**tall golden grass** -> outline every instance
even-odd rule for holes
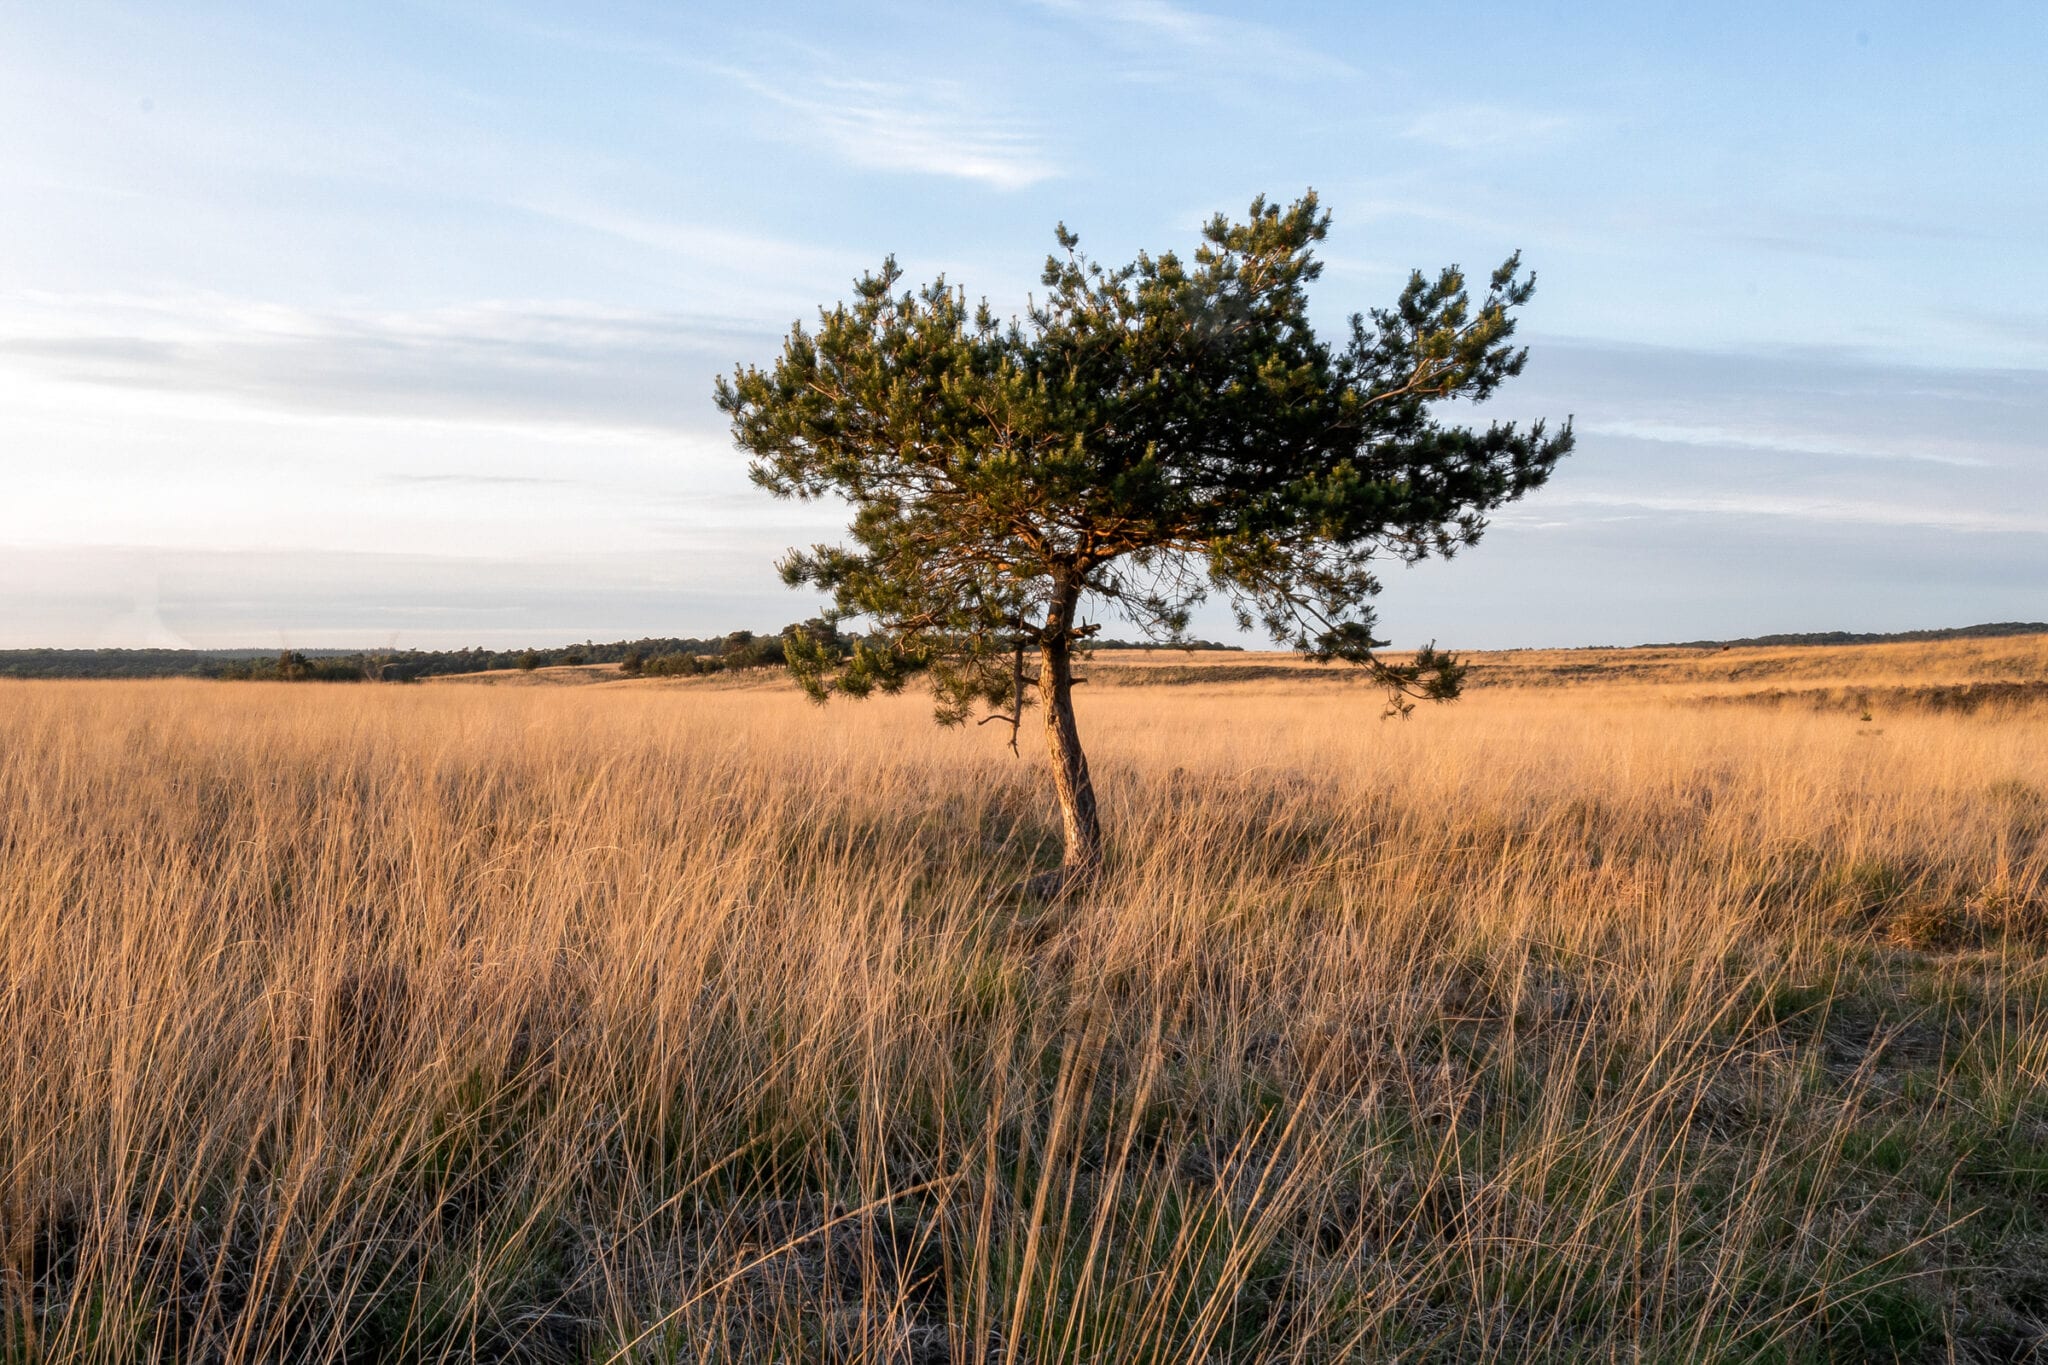
[[[1085,902],[1048,911],[1005,894],[1057,851],[1043,775],[985,731],[937,731],[916,697],[818,709],[779,687],[680,684],[498,689],[190,683],[0,684],[0,1360],[1033,1360],[1037,1361],[2011,1358],[2039,1341],[2048,1315],[2047,712],[1879,716],[1680,705],[1645,690],[1495,688],[1388,723],[1370,692],[1283,679],[1217,686],[1084,688],[1081,706],[1111,831],[1111,870]]]

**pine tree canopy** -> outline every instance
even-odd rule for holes
[[[1374,654],[1375,561],[1446,555],[1479,539],[1488,512],[1540,485],[1572,444],[1571,428],[1448,425],[1437,414],[1452,399],[1483,400],[1524,365],[1513,314],[1535,283],[1510,256],[1475,306],[1458,269],[1413,276],[1393,307],[1353,318],[1341,348],[1318,338],[1307,319],[1307,286],[1321,271],[1311,252],[1330,224],[1312,192],[1285,209],[1257,200],[1243,223],[1215,216],[1191,262],[1169,252],[1109,270],[1086,258],[1064,225],[1041,278],[1047,292],[1022,318],[1003,323],[943,280],[909,291],[893,258],[857,283],[854,301],[821,312],[815,331],[796,326],[771,369],[744,367],[717,388],[757,482],[781,497],[841,496],[853,506],[852,545],[793,552],[782,564],[787,581],[828,590],[844,614],[872,619],[881,633],[834,682],[852,692],[897,682],[909,660],[933,666],[945,719],[961,719],[975,700],[1009,701],[1012,651],[1057,628],[1079,635],[1078,604],[1118,611],[1154,639],[1173,639],[1212,592],[1228,598],[1239,621],[1315,658],[1356,661],[1427,696],[1456,692],[1456,666],[1439,654],[1392,667]]]
[[[1089,259],[1063,224],[1028,312],[1005,322],[943,279],[909,290],[894,259],[857,282],[853,300],[822,311],[814,329],[796,325],[772,367],[744,366],[718,382],[717,398],[758,483],[780,497],[841,497],[852,506],[851,544],[793,551],[781,566],[788,582],[830,592],[840,613],[875,625],[848,661],[821,653],[798,671],[815,696],[898,688],[911,668],[929,668],[942,721],[965,720],[979,703],[1021,714],[1027,651],[1043,659],[1036,684],[1079,758],[1066,699],[1070,648],[1093,632],[1082,612],[1119,612],[1154,640],[1178,639],[1205,598],[1226,598],[1240,622],[1314,658],[1363,664],[1400,694],[1446,699],[1457,693],[1461,666],[1433,649],[1388,662],[1373,632],[1377,563],[1448,555],[1480,538],[1487,513],[1539,486],[1572,445],[1571,426],[1453,425],[1440,416],[1450,402],[1484,400],[1525,365],[1513,318],[1535,283],[1511,255],[1475,303],[1459,270],[1413,275],[1393,306],[1355,317],[1337,345],[1316,336],[1306,309],[1329,219],[1312,192],[1286,208],[1257,199],[1244,220],[1211,219],[1191,260],[1167,251],[1111,270]]]

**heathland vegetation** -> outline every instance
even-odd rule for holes
[[[979,731],[935,729],[920,695],[820,710],[773,674],[642,680],[590,666],[577,687],[0,683],[0,1360],[2006,1360],[2040,1348],[2048,1293],[2048,708],[2020,697],[1962,713],[1923,706],[1909,691],[2048,677],[2048,638],[1839,649],[1476,656],[1465,701],[1382,722],[1377,691],[1316,667],[1230,681],[1259,658],[1211,654],[1219,682],[1168,656],[1102,656],[1077,694],[1112,817],[1096,886],[1049,909],[1011,893],[1060,854],[1043,772]],[[1858,709],[1805,693],[1898,687]]]

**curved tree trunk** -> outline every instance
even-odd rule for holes
[[[1040,676],[1040,694],[1046,709],[1046,736],[1063,826],[1064,844],[1061,872],[1064,883],[1093,879],[1102,862],[1102,835],[1096,799],[1077,728],[1072,703],[1071,642],[1059,637],[1043,646]]]

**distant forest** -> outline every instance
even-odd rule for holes
[[[590,664],[618,664],[626,673],[648,676],[684,676],[785,665],[784,641],[802,629],[836,650],[850,649],[852,640],[822,620],[789,625],[773,635],[741,630],[714,638],[656,637],[535,649],[389,650],[385,651],[222,649],[44,649],[0,650],[0,676],[20,678],[139,678],[194,677],[231,680],[408,682],[434,676]],[[1237,650],[1241,647],[1200,640],[1169,646],[1106,639],[1093,645],[1100,649]]]
[[[656,637],[545,648],[358,651],[314,648],[282,651],[258,649],[0,649],[0,678],[131,678],[192,677],[246,680],[406,682],[433,676],[589,664],[619,664],[626,672],[651,676],[688,675],[784,665],[783,640],[803,629],[839,648],[850,648],[851,638],[814,619],[771,635],[742,630],[715,637]],[[1886,633],[1814,632],[1648,644],[1636,647],[1709,649],[1770,646],[1833,646],[2048,634],[2048,622],[1999,622],[1960,627]],[[1243,647],[1200,639],[1173,645],[1103,638],[1090,643],[1093,650],[1172,650],[1241,652]]]
[[[1917,630],[1887,633],[1855,633],[1838,631],[1776,634],[1725,640],[1701,640],[1643,645],[1638,648],[1720,648],[1778,646],[1824,646],[1884,643],[1928,642],[1970,638],[1995,638],[2048,633],[2048,622],[1998,622],[1959,627]]]

